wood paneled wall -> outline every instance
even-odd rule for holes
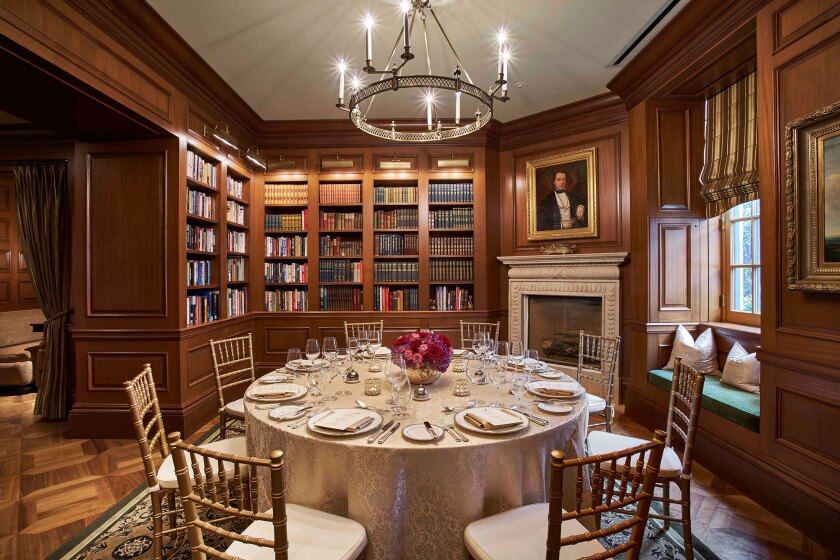
[[[39,308],[37,297],[29,275],[27,264],[21,249],[18,224],[16,213],[13,167],[3,167],[0,160],[0,312]]]

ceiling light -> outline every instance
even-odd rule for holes
[[[264,171],[267,170],[267,161],[265,157],[261,155],[257,146],[250,146],[246,152],[245,157],[255,165],[263,169]]]
[[[234,150],[239,150],[238,141],[230,134],[227,123],[220,122],[212,129],[205,125],[204,130],[204,136],[217,140],[227,146]]]
[[[498,66],[496,79],[488,90],[475,85],[431,6],[432,0],[405,0],[401,3],[402,25],[390,56],[384,66],[385,70],[377,70],[374,64],[372,41],[374,18],[369,14],[364,18],[365,38],[365,61],[364,72],[370,75],[381,76],[379,80],[364,87],[354,76],[349,101],[345,104],[345,83],[347,66],[343,59],[339,65],[339,87],[337,108],[348,111],[352,123],[363,132],[385,139],[412,142],[439,141],[463,136],[479,130],[492,119],[495,101],[508,102],[508,67],[510,59],[510,47],[506,30],[502,29],[498,35]],[[416,124],[408,123],[399,124],[397,120],[392,120],[388,128],[378,127],[367,120],[376,95],[399,91],[406,88],[419,88],[425,90],[424,105],[426,120],[426,130],[416,130]],[[421,24],[423,42],[428,52],[427,18],[436,24],[458,64],[451,77],[432,73],[430,58],[426,52],[427,72],[402,76],[403,67],[414,58],[411,48],[411,33],[416,22]],[[454,95],[456,113],[450,118],[437,114],[435,102],[445,95]],[[478,104],[474,119],[461,123],[461,103],[472,101]],[[401,38],[403,51],[396,60],[396,55]],[[370,100],[363,112],[361,104],[366,100]],[[471,99],[461,99],[464,93]],[[403,130],[413,126],[415,130]]]

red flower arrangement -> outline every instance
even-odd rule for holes
[[[407,367],[424,368],[430,368],[442,373],[448,369],[450,363],[452,351],[451,343],[446,336],[437,334],[432,331],[420,330],[413,333],[399,337],[395,342],[392,351],[393,355],[401,355],[404,359]]]

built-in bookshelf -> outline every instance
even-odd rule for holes
[[[309,295],[308,291],[309,271],[309,200],[308,181],[296,182],[266,182],[264,190],[264,254],[265,258],[264,271],[265,295],[263,308],[267,311],[300,312],[309,310]]]
[[[229,164],[226,169],[226,265],[227,269],[226,282],[226,317],[233,317],[243,315],[249,311],[248,300],[249,280],[248,276],[250,248],[249,234],[250,202],[250,180],[245,175],[238,172]]]
[[[373,309],[377,311],[406,311],[419,309],[419,289],[420,263],[418,259],[420,250],[419,237],[419,190],[417,181],[375,180],[373,190],[374,223],[373,302]]]
[[[318,188],[319,220],[319,236],[318,240],[319,256],[318,262],[319,308],[323,311],[359,311],[363,309],[363,288],[364,278],[363,245],[364,228],[363,217],[363,190],[361,181],[321,181]]]
[[[475,196],[473,182],[465,180],[455,181],[434,181],[429,182],[429,204],[428,221],[429,243],[428,249],[429,259],[429,282],[430,306],[438,311],[458,311],[472,308],[474,304],[475,260],[475,238],[474,234],[475,220],[474,200]]]
[[[219,263],[220,248],[218,242],[220,232],[219,221],[219,206],[223,204],[219,187],[222,180],[222,167],[219,160],[212,157],[205,153],[190,147],[186,154],[186,179],[185,194],[186,232],[185,236],[187,301],[185,322],[188,326],[200,324],[220,319],[219,297],[221,282],[221,271]]]

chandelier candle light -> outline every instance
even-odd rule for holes
[[[495,100],[508,102],[508,67],[510,52],[505,31],[499,34],[497,78],[492,86],[486,91],[473,83],[431,5],[431,0],[405,0],[402,5],[402,26],[384,70],[377,70],[373,63],[372,33],[375,20],[369,15],[365,17],[365,65],[362,70],[369,75],[380,76],[378,81],[363,87],[357,76],[352,79],[349,101],[345,104],[346,60],[339,61],[339,90],[337,108],[349,112],[351,122],[363,132],[388,140],[410,142],[422,142],[439,141],[463,136],[479,130],[492,119]],[[425,89],[426,131],[401,130],[393,119],[387,128],[370,123],[367,116],[377,95],[409,88]],[[428,47],[427,19],[429,15],[440,30],[457,63],[452,77],[433,74]],[[426,46],[427,74],[403,75],[403,67],[416,56],[411,52],[411,33],[418,18],[422,26],[423,39]],[[439,117],[435,108],[436,90],[454,91],[455,107],[454,119],[448,121]],[[462,93],[478,103],[474,119],[461,123]],[[401,62],[394,61],[401,38],[404,51],[399,56]],[[402,123],[403,128],[416,127],[415,123]],[[363,113],[361,106],[362,102],[370,99]]]

